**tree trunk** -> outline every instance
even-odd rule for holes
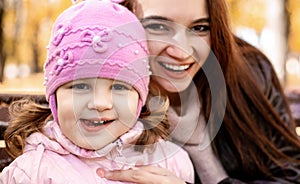
[[[42,71],[41,70],[39,66],[39,58],[40,54],[39,47],[39,43],[38,36],[34,36],[33,38],[32,36],[31,44],[33,56],[33,73],[37,73]],[[35,24],[33,27],[33,31],[34,35],[38,35],[39,33],[39,24]]]
[[[4,78],[4,73],[5,61],[5,57],[6,59],[5,54],[3,48],[3,41],[4,43],[3,34],[3,19],[5,3],[4,1],[6,0],[0,0],[0,82],[3,82]]]
[[[289,29],[290,25],[289,15],[287,10],[288,0],[266,0],[266,9],[267,23],[266,27],[263,31],[261,37],[262,35],[262,49],[269,58],[273,64],[280,80],[284,86],[286,79],[286,74],[285,65],[289,49],[288,44]]]

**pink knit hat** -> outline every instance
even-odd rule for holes
[[[77,79],[98,77],[119,80],[130,84],[136,89],[139,94],[140,99],[138,113],[145,102],[148,94],[149,74],[148,52],[146,44],[146,38],[144,30],[138,19],[126,8],[118,4],[108,0],[87,0],[74,5],[67,9],[57,18],[52,31],[52,34],[48,48],[48,53],[46,62],[44,66],[45,72],[46,97],[49,102],[55,120],[57,120],[56,98],[55,95],[57,88],[66,83]]]

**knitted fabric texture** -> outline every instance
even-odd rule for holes
[[[87,0],[76,4],[65,10],[56,20],[54,24],[50,41],[48,48],[47,60],[44,66],[45,72],[45,76],[46,96],[55,119],[57,114],[55,93],[58,87],[68,82],[79,79],[99,77],[123,81],[133,86],[139,94],[140,99],[139,104],[139,108],[144,105],[147,97],[150,71],[149,70],[148,53],[145,33],[143,28],[138,19],[126,8],[116,3],[106,0]]]

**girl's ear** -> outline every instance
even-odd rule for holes
[[[57,104],[56,91],[54,94],[50,95],[49,100],[48,98],[49,102],[49,106],[51,110],[52,114],[53,117],[56,122],[58,123],[58,119],[57,108]]]

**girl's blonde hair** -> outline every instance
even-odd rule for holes
[[[9,107],[10,122],[4,134],[4,138],[7,150],[10,155],[14,158],[22,154],[24,149],[25,143],[25,139],[30,135],[35,132],[39,132],[43,133],[43,128],[47,121],[52,117],[50,108],[37,103],[31,98],[23,98],[25,99],[18,100],[11,103]]]

